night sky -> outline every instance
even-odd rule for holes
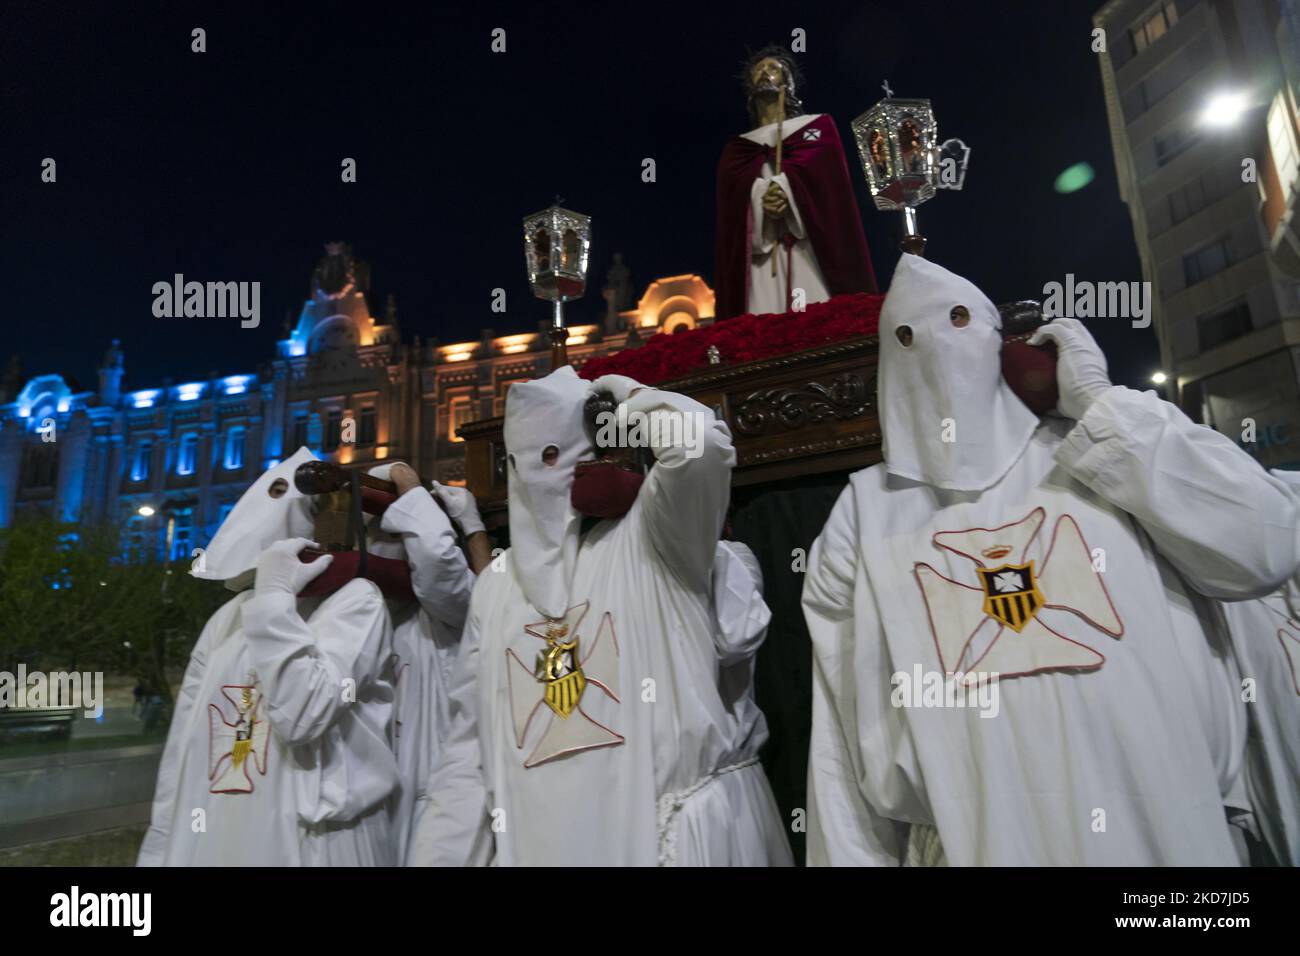
[[[124,340],[127,389],[250,370],[271,357],[287,309],[297,318],[324,241],[344,239],[372,268],[371,307],[380,316],[388,293],[396,296],[404,339],[474,340],[484,326],[500,334],[535,329],[548,307],[528,293],[519,220],[560,196],[595,219],[588,298],[569,308],[570,322],[593,320],[604,307],[599,292],[614,251],[623,251],[637,295],[656,277],[697,271],[713,282],[714,168],[725,139],[748,128],[736,74],[747,50],[806,32],[804,108],[834,115],[845,143],[877,272],[885,283],[896,260],[899,217],[872,209],[848,125],[879,98],[884,77],[898,95],[932,99],[942,139],[959,136],[973,149],[964,192],[943,192],[919,211],[929,258],[975,281],[995,301],[1040,296],[1047,281],[1141,279],[1130,221],[1117,190],[1098,65],[1090,47],[1092,2],[740,4],[437,5],[315,3],[295,13],[286,5],[91,4],[9,3],[0,37],[0,234],[9,350],[19,352],[27,375],[57,370],[86,389],[111,337]],[[155,319],[151,287],[178,272],[195,281],[261,281],[262,326],[244,331],[234,319]],[[1122,318],[1092,321],[1118,382],[1142,382],[1158,362],[1153,330],[1133,331]],[[1070,195],[1056,195],[1052,183],[1064,168],[1086,160],[1098,173],[1091,185]],[[340,182],[342,158],[358,160],[358,183]],[[206,28],[208,52],[192,54],[190,30]],[[57,159],[57,184],[39,181],[45,156]],[[507,30],[507,53],[489,50],[493,27]],[[507,314],[489,310],[495,287],[507,290]],[[657,162],[657,183],[642,183],[641,162]]]

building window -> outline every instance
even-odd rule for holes
[[[341,431],[342,411],[338,409],[328,410],[324,445],[324,449],[330,451],[337,449],[341,441]]]
[[[370,446],[375,444],[377,436],[377,414],[374,405],[366,405],[362,407],[360,415],[358,444],[365,446]]]
[[[464,441],[459,432],[461,427],[472,420],[472,399],[466,395],[452,397],[450,401],[449,420],[449,439],[454,442]]]
[[[51,445],[43,443],[30,446],[25,449],[21,469],[21,485],[27,488],[42,488],[54,486],[57,470],[57,450]]]
[[[1154,11],[1141,18],[1136,26],[1130,30],[1136,52],[1140,53],[1167,33],[1178,20],[1175,3],[1170,0],[1164,0]]]
[[[1186,287],[1190,287],[1224,270],[1233,262],[1227,237],[1223,237],[1193,252],[1184,255],[1183,260]]]
[[[1163,136],[1156,136],[1154,142],[1156,163],[1158,167],[1166,165],[1197,142],[1199,134],[1189,129],[1177,129]]]
[[[1243,300],[1213,314],[1197,317],[1197,327],[1200,351],[1205,351],[1246,334],[1253,328],[1248,304]]]
[[[244,426],[234,426],[228,430],[226,440],[224,458],[224,466],[228,471],[243,468],[246,430]]]
[[[144,557],[145,543],[145,527],[143,518],[133,514],[128,519],[126,533],[124,537],[123,559],[127,561],[138,561]]]
[[[198,436],[194,433],[188,433],[182,436],[177,458],[176,473],[183,476],[191,475],[194,471]]]
[[[1197,212],[1206,205],[1205,192],[1200,178],[1173,192],[1169,196],[1171,223],[1178,224]]]
[[[174,561],[190,558],[193,545],[193,521],[192,508],[187,507],[174,510],[171,517],[172,525],[172,545],[169,559]]]
[[[130,475],[132,481],[144,481],[148,479],[150,470],[150,461],[152,454],[152,444],[148,442],[141,442],[136,447]]]
[[[494,405],[494,414],[499,415],[504,414],[504,411],[511,386],[517,382],[528,381],[528,377],[522,377],[497,382],[498,396],[495,400]]]
[[[1283,190],[1283,196],[1288,195],[1300,179],[1300,153],[1292,126],[1285,97],[1279,93],[1271,106],[1267,118],[1267,129],[1270,148]]]
[[[299,412],[295,414],[292,429],[292,434],[291,449],[294,451],[308,444],[308,433],[309,421],[306,412]]]

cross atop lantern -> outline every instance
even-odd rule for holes
[[[591,218],[564,208],[558,196],[556,203],[544,210],[523,218],[526,263],[530,285],[536,297],[553,302],[554,311],[550,337],[552,347],[552,369],[567,363],[566,333],[563,315],[563,302],[579,298],[585,293],[590,245]]]
[[[900,245],[905,251],[920,255],[924,251],[925,239],[917,232],[916,207],[934,196],[938,188],[961,189],[970,150],[959,140],[950,140],[940,145],[937,141],[937,123],[929,100],[895,98],[886,81],[883,85],[886,96],[852,122],[852,129],[868,184],[877,209],[904,212],[904,237]]]

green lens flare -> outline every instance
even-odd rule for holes
[[[1095,172],[1089,163],[1081,162],[1066,169],[1056,178],[1054,186],[1056,192],[1062,194],[1072,193],[1088,185],[1095,178]]]

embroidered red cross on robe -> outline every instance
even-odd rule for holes
[[[260,776],[266,776],[270,727],[263,712],[261,686],[255,683],[246,685],[223,685],[220,690],[220,702],[209,704],[209,776],[211,793],[239,794],[254,792],[253,770]]]
[[[610,612],[603,614],[599,629],[584,657],[580,627],[588,611],[590,601],[569,608],[562,620],[539,622],[525,626],[526,633],[542,641],[534,668],[529,668],[512,649],[507,649],[507,679],[517,748],[522,749],[535,717],[542,713],[545,729],[523,764],[528,769],[560,756],[595,748],[621,745],[626,738],[591,718],[581,707],[584,694],[593,686],[616,703],[621,703],[618,693],[618,645]]]
[[[1124,629],[1076,521],[1069,514],[1058,517],[1045,548],[1040,534],[1047,515],[1041,506],[1020,521],[992,529],[977,528],[933,534],[932,544],[975,562],[973,584],[948,578],[924,561],[914,565],[938,655],[945,674],[963,673],[996,672],[1004,679],[1058,670],[1091,670],[1101,667],[1106,657],[1081,639],[1089,635],[1081,626],[1118,639]]]

